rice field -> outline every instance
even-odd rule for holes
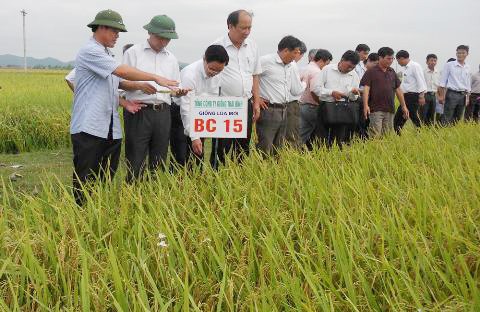
[[[41,194],[31,195],[16,191],[4,180],[0,211],[0,311],[480,311],[480,198],[479,125],[464,124],[448,129],[407,129],[401,137],[394,136],[337,150],[317,149],[311,153],[283,150],[278,159],[264,160],[254,153],[242,167],[232,164],[216,173],[211,171],[159,175],[148,181],[129,187],[119,177],[112,182],[90,186],[92,193],[85,208],[76,208],[69,185],[53,179],[44,180]]]
[[[38,70],[25,73],[21,71],[2,69],[0,73],[0,153],[16,153],[47,149],[53,149],[70,145],[69,128],[72,94],[64,81],[65,71],[54,71]]]

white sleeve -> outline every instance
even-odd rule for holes
[[[184,128],[184,133],[191,138],[192,142],[200,137],[190,137],[190,114],[191,102],[192,98],[195,94],[195,87],[196,87],[194,79],[184,72],[183,71],[180,75],[181,82],[180,85],[181,88],[189,88],[193,90],[186,95],[181,97],[176,101],[180,108],[180,113],[182,121]]]

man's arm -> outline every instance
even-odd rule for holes
[[[121,78],[132,81],[153,81],[162,86],[167,87],[174,87],[178,86],[179,82],[178,81],[170,80],[166,78],[153,74],[142,71],[128,65],[122,64],[114,70],[113,74]]]
[[[260,96],[259,77],[259,75],[253,75],[253,85],[252,89],[253,103],[253,121],[256,122],[260,116],[260,109],[264,109],[268,108],[267,104],[264,103]]]
[[[157,89],[152,85],[146,82],[138,82],[134,81],[122,80],[119,84],[119,88],[125,91],[135,91],[139,90],[146,94],[150,94],[149,95],[157,93]]]
[[[446,65],[445,63],[444,69],[441,76],[438,88],[438,100],[440,104],[444,104],[446,92],[446,88],[450,71],[450,67],[448,62]]]
[[[416,65],[415,75],[416,73],[416,78],[418,83],[419,91],[419,105],[422,105],[422,107],[425,103],[425,94],[427,90],[427,86],[423,71],[421,67],[419,66],[417,67]]]
[[[367,120],[370,114],[370,110],[368,102],[369,98],[370,86],[366,85],[365,85],[363,89],[362,100],[363,98],[363,108],[364,118]]]
[[[401,108],[403,113],[403,117],[406,119],[410,118],[409,117],[409,112],[405,102],[403,91],[402,91],[399,86],[395,91],[396,95],[399,100]]]
[[[133,101],[129,101],[121,97],[119,97],[119,105],[121,106],[129,112],[133,114],[134,114],[142,109],[142,108],[146,106],[146,105]]]

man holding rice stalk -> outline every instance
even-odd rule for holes
[[[148,155],[148,168],[152,173],[159,167],[165,170],[167,159],[172,122],[171,109],[172,102],[171,95],[179,97],[184,95],[189,91],[184,89],[178,89],[174,91],[164,87],[158,88],[154,81],[150,84],[155,89],[155,93],[146,93],[136,89],[135,82],[128,82],[124,81],[122,86],[127,91],[125,95],[127,100],[140,102],[145,106],[140,112],[134,113],[124,110],[125,139],[125,152],[128,171],[126,180],[130,182],[141,177],[144,170],[147,165],[146,160]],[[148,32],[149,38],[140,44],[136,44],[127,51],[124,56],[124,63],[137,69],[163,76],[176,81],[180,80],[179,64],[176,58],[166,47],[172,39],[178,39],[174,21],[166,15],[158,15],[153,17],[149,23],[143,27]]]
[[[93,22],[87,25],[92,29],[93,36],[78,52],[75,63],[76,68],[74,98],[70,130],[74,156],[73,191],[76,203],[81,206],[85,203],[85,195],[81,189],[83,183],[91,180],[113,178],[118,166],[120,154],[122,133],[118,111],[118,105],[122,106],[131,113],[136,113],[144,106],[140,103],[124,100],[119,97],[118,89],[120,78],[136,81],[153,81],[162,86],[169,87],[177,86],[178,82],[153,74],[141,71],[127,65],[123,65],[116,61],[109,49],[114,47],[119,36],[119,32],[127,32],[120,13],[110,10],[105,10],[98,13]]]
[[[190,133],[190,109],[193,96],[218,96],[220,89],[220,83],[221,79],[219,75],[229,63],[229,57],[227,52],[223,46],[219,45],[210,45],[205,52],[203,58],[183,68],[181,72],[181,87],[193,90],[177,100],[180,106],[181,114],[185,135],[188,136],[188,146],[186,158],[186,164],[191,168],[192,164],[200,165],[203,158],[204,152],[203,139]]]

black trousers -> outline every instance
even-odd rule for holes
[[[464,117],[465,121],[473,121],[477,122],[479,121],[480,107],[480,94],[476,93],[472,93],[470,96],[469,100],[469,104],[466,108],[465,111],[465,115]]]
[[[421,127],[421,124],[418,113],[419,105],[418,101],[419,99],[419,93],[405,93],[404,96],[410,119],[416,127]],[[404,118],[401,106],[399,106],[394,117],[394,128],[398,135],[401,131],[407,120]]]
[[[335,142],[338,146],[342,147],[343,144],[348,142],[353,126],[345,124],[329,124],[325,118],[326,114],[326,107],[327,103],[321,102],[318,112],[317,125],[315,129],[314,134],[318,144],[324,145],[328,147],[332,147]]]
[[[348,127],[348,141],[352,140],[355,136],[357,136],[362,139],[367,139],[368,137],[368,131],[367,131],[369,123],[369,118],[365,119],[364,117],[363,108],[363,100],[361,96],[356,102],[358,105],[358,112],[359,116],[358,123],[357,125],[349,126]]]
[[[210,158],[210,162],[213,168],[218,169],[219,164],[225,164],[226,157],[230,151],[231,153],[231,157],[235,160],[241,162],[245,156],[248,156],[250,151],[250,143],[252,131],[253,115],[253,104],[251,98],[248,102],[248,111],[247,134],[247,138],[234,139],[226,138],[216,138],[212,139],[212,150]]]
[[[85,195],[82,190],[82,185],[89,181],[94,181],[98,179],[102,181],[113,178],[118,167],[121,149],[121,139],[112,140],[111,130],[108,138],[106,139],[94,136],[83,132],[71,135],[73,150],[73,161],[74,165],[73,180],[73,193],[76,203],[81,207],[85,202]]]
[[[127,182],[131,183],[136,179],[141,177],[147,165],[147,156],[148,158],[148,168],[152,173],[160,167],[163,171],[167,160],[170,132],[170,126],[171,122],[170,113],[170,105],[165,103],[161,109],[155,110],[147,107],[134,114],[124,110],[125,148],[125,152],[127,167]]]
[[[170,150],[172,154],[173,158],[170,163],[170,169],[173,170],[175,166],[184,166],[186,162],[187,153],[189,144],[188,143],[188,137],[184,133],[184,128],[180,112],[180,106],[172,103],[171,108],[171,119],[170,142]]]
[[[419,113],[423,123],[428,126],[429,126],[433,125],[435,120],[436,106],[436,97],[435,93],[431,92],[427,92],[425,96],[425,104],[419,108]]]

